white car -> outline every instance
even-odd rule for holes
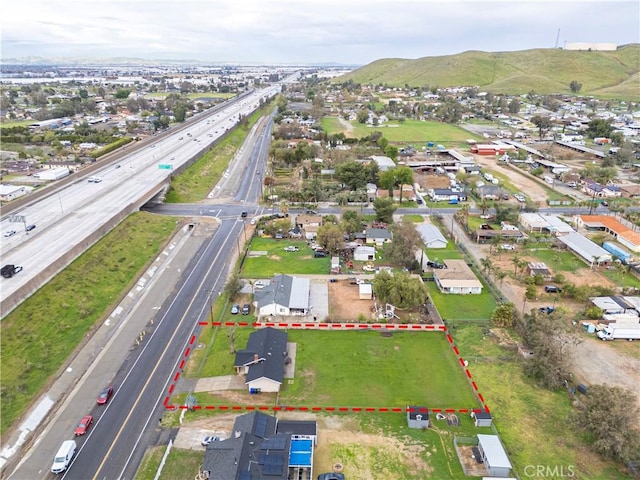
[[[502,244],[500,248],[503,250],[514,250],[517,248],[513,245],[509,244]]]
[[[100,183],[102,180],[102,178],[98,176],[92,176],[88,178],[88,182],[93,183]]]
[[[10,237],[16,234],[18,232],[15,230],[9,230],[4,233],[4,237]]]
[[[206,447],[207,446],[214,441],[218,441],[219,439],[219,437],[215,436],[205,436],[202,441],[201,444],[201,445]]]
[[[284,251],[289,252],[295,252],[299,251],[299,248],[295,246],[288,246],[284,248]]]
[[[268,285],[268,281],[260,280],[256,280],[253,285],[255,289],[261,289]]]

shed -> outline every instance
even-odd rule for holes
[[[428,428],[429,426],[429,413],[427,407],[417,406],[407,406],[407,420],[409,428],[419,429]]]
[[[375,261],[375,255],[376,251],[374,246],[357,246],[354,251],[354,260],[359,261]]]
[[[478,445],[483,462],[489,474],[494,477],[504,478],[509,477],[512,466],[504,449],[497,435],[477,434],[478,442]]]
[[[492,416],[488,411],[483,411],[475,412],[475,411],[471,413],[471,416],[474,420],[474,425],[477,427],[490,427],[492,424]]]
[[[373,295],[372,284],[370,283],[362,283],[360,284],[359,285],[359,299],[363,299],[368,300],[372,299]]]
[[[331,273],[334,274],[339,274],[340,272],[340,258],[336,256],[332,257],[331,258]]]
[[[447,240],[441,232],[435,225],[431,224],[422,223],[417,225],[416,229],[420,235],[424,243],[426,248],[447,248]]]

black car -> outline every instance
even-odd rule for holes
[[[242,218],[246,218],[248,216],[248,212],[246,211],[242,211],[241,216]]]
[[[328,252],[320,250],[318,250],[314,252],[314,257],[317,258],[327,257],[328,256]]]
[[[25,230],[28,232],[33,230],[37,227],[36,226],[35,224],[30,224],[25,227]]]
[[[444,265],[442,263],[430,261],[427,261],[427,266],[436,269],[443,269],[444,267]]]
[[[242,315],[248,315],[250,312],[250,304],[246,303],[245,303],[242,308]]]
[[[561,293],[561,288],[558,287],[553,285],[546,285],[545,288],[545,292],[550,293]]]

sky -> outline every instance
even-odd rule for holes
[[[133,57],[151,60],[196,60],[215,63],[304,64],[332,63],[362,65],[381,58],[416,58],[454,54],[470,50],[493,52],[551,48],[573,42],[614,43],[620,45],[640,42],[640,2],[636,0],[609,1],[555,0],[524,1],[516,0],[487,1],[473,0],[177,0],[0,0],[4,3],[0,31],[0,55],[3,60],[30,57],[103,59],[117,57]]]

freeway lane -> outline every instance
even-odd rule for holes
[[[192,269],[185,273],[185,280],[168,308],[162,315],[153,334],[144,340],[146,344],[145,348],[120,384],[115,386],[116,392],[95,426],[82,445],[71,467],[63,478],[84,480],[88,478],[109,480],[132,477],[124,474],[129,466],[134,473],[147,445],[140,440],[150,424],[155,425],[163,407],[162,402],[192,336],[200,333],[196,322],[208,316],[210,296],[206,290],[221,291],[224,286],[236,239],[243,224],[235,219],[223,221],[213,238],[204,248]]]

